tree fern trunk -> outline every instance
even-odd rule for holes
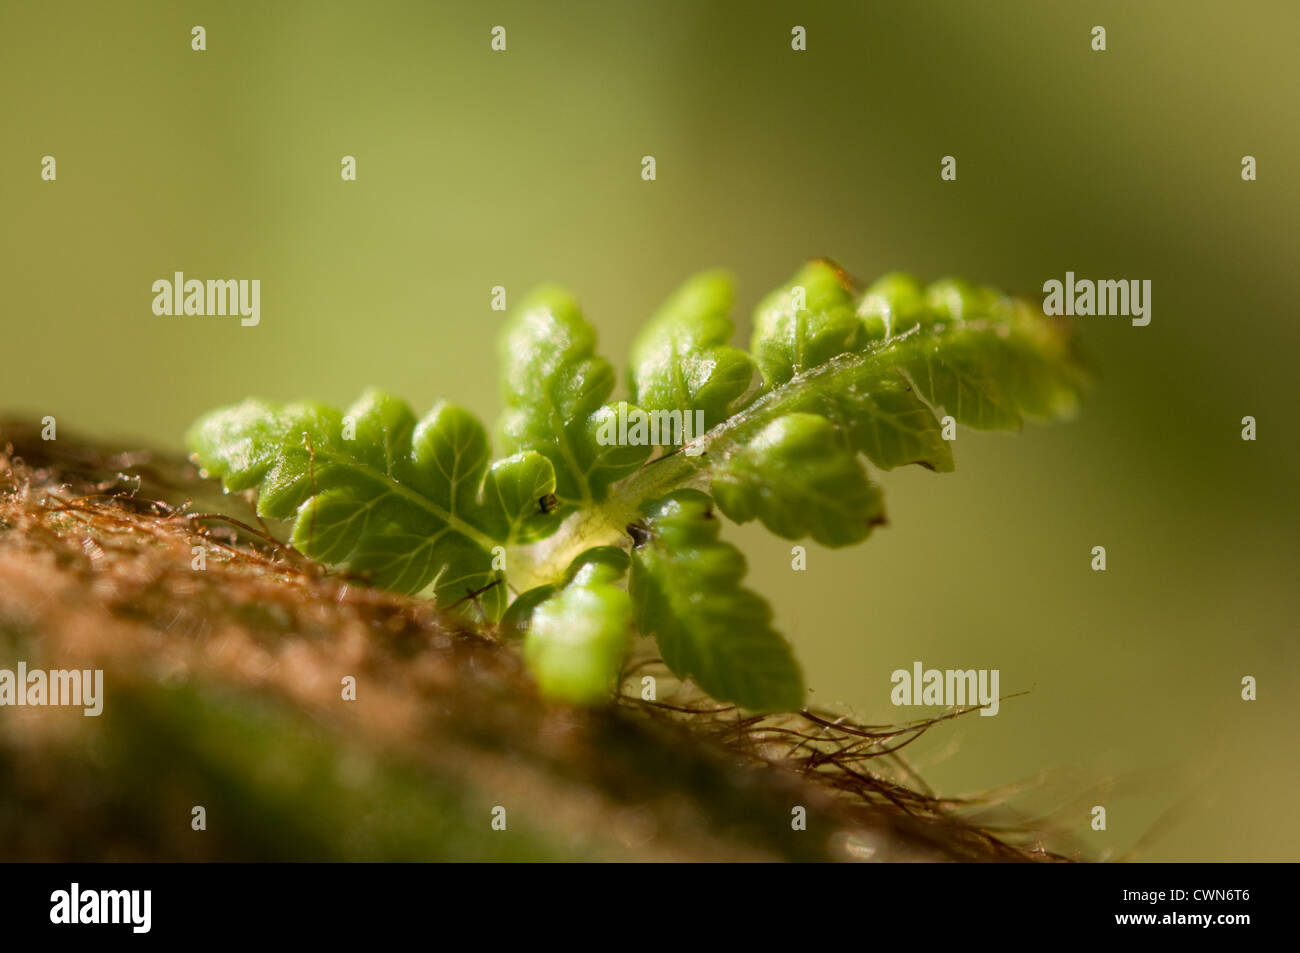
[[[1036,859],[1050,855],[1007,843],[950,815],[943,804],[844,754],[847,736],[807,718],[747,720],[730,711],[688,716],[625,697],[605,710],[583,711],[541,703],[512,650],[483,633],[453,628],[427,602],[379,592],[322,569],[258,536],[253,515],[240,500],[222,496],[177,455],[104,446],[68,437],[42,441],[38,425],[0,422],[0,668],[104,670],[103,713],[89,718],[79,708],[9,707],[0,710],[0,854],[4,860],[208,859],[212,860],[673,859]],[[247,525],[194,517],[218,511]],[[806,830],[794,829],[799,806],[806,810]],[[355,700],[344,698],[346,678],[355,679]]]

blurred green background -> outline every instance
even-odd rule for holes
[[[790,545],[757,530],[731,528],[804,664],[817,703],[847,705],[865,721],[896,721],[919,713],[889,706],[890,671],[909,666],[1000,668],[1002,691],[1032,690],[991,718],[962,718],[909,749],[931,784],[952,795],[1036,778],[1016,804],[1051,811],[1093,856],[1169,859],[1300,859],[1297,617],[1296,266],[1300,6],[1283,2],[929,3],[644,3],[6,3],[0,6],[0,264],[5,300],[0,355],[0,409],[57,416],[61,427],[175,445],[200,411],[250,395],[349,402],[365,385],[382,384],[423,409],[444,394],[491,420],[498,410],[491,286],[504,284],[513,302],[536,282],[556,279],[579,293],[609,356],[621,362],[637,326],[688,273],[723,265],[739,277],[739,336],[747,339],[752,305],[812,255],[831,255],[862,280],[898,267],[932,279],[949,273],[1035,295],[1047,277],[1150,278],[1154,320],[1144,329],[1117,318],[1082,319],[1081,335],[1100,377],[1079,421],[1013,436],[960,432],[955,475],[897,471],[884,477],[891,525],[854,551],[810,549],[807,573],[790,571]],[[261,278],[263,320],[153,316],[151,283],[179,269],[194,277]],[[1091,805],[1108,807],[1108,831],[1088,829]],[[507,26],[508,52],[489,52],[489,30]],[[1108,547],[1108,572],[1089,571],[1092,546]],[[340,181],[342,155],[357,156],[358,182]],[[941,156],[957,157],[958,181],[940,182]],[[1259,678],[1259,701],[1239,700],[1245,674]],[[1244,414],[1259,419],[1258,442],[1239,439]],[[1244,154],[1258,157],[1258,182],[1240,180]],[[807,27],[808,52],[790,51],[793,25]],[[1090,29],[1106,26],[1109,50],[1092,52]],[[58,182],[40,180],[44,154],[57,158]],[[190,51],[193,25],[207,28],[207,52]],[[658,181],[639,178],[644,154],[657,157]]]

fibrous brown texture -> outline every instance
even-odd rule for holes
[[[640,659],[625,672],[627,691],[607,708],[586,712],[539,700],[514,648],[450,622],[426,601],[379,591],[308,561],[264,532],[244,501],[223,496],[178,455],[103,447],[66,437],[44,442],[37,426],[0,421],[0,667],[104,669],[104,714],[86,718],[78,708],[0,708],[0,859],[442,860],[446,859],[851,860],[1055,860],[1021,824],[993,833],[999,811],[989,805],[938,798],[907,772],[896,750],[931,725],[862,726],[825,711],[757,718],[719,707],[685,687],[659,702],[642,701],[633,690],[647,671],[675,684],[655,659]],[[195,807],[204,808],[206,830],[192,827]],[[791,825],[799,806],[807,812],[805,830]],[[348,676],[355,679],[355,701],[342,697]],[[986,811],[978,826],[967,817],[976,806]]]

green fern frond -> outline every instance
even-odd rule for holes
[[[1066,418],[1076,411],[1086,378],[1067,330],[1024,301],[953,279],[924,285],[907,275],[885,275],[860,293],[837,265],[817,259],[760,301],[748,354],[731,344],[733,288],[726,274],[710,271],[688,280],[653,317],[631,347],[628,401],[614,399],[616,371],[596,350],[596,334],[568,293],[550,285],[531,294],[509,319],[501,336],[503,413],[498,429],[506,456],[493,462],[486,431],[470,413],[442,402],[419,422],[403,402],[371,390],[344,414],[313,402],[280,407],[252,400],[201,417],[186,438],[197,462],[232,491],[255,490],[259,515],[293,521],[291,541],[308,556],[365,575],[376,585],[429,595],[490,622],[505,614],[497,631],[523,639],[525,660],[550,696],[585,705],[609,696],[632,629],[655,639],[668,666],[721,700],[759,711],[800,707],[803,678],[762,597],[741,586],[745,559],[719,537],[713,506],[738,523],[756,519],[776,535],[836,547],[861,542],[883,519],[883,497],[866,464],[885,471],[910,462],[943,473],[954,467],[944,419],[978,429],[1018,429],[1024,420]],[[608,439],[615,421],[646,413],[695,420],[698,411],[706,423],[683,447],[663,438],[639,443]]]

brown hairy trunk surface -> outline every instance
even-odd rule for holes
[[[684,690],[656,704],[625,693],[606,709],[583,711],[540,701],[514,647],[446,620],[428,601],[382,592],[317,565],[264,535],[246,500],[225,496],[179,455],[98,444],[61,435],[48,442],[32,422],[0,421],[0,669],[103,669],[103,714],[88,718],[80,708],[0,708],[0,860],[467,860],[471,859],[830,860],[1056,859],[1027,835],[997,835],[961,818],[968,804],[933,797],[890,752],[929,726],[862,727],[826,712],[752,718]],[[628,670],[627,692],[649,671],[673,682],[654,659]],[[195,807],[203,807],[207,829],[194,830]],[[806,810],[806,830],[792,826],[798,806]],[[355,700],[344,700],[342,685],[355,678]],[[206,568],[195,569],[196,547],[203,547]]]

